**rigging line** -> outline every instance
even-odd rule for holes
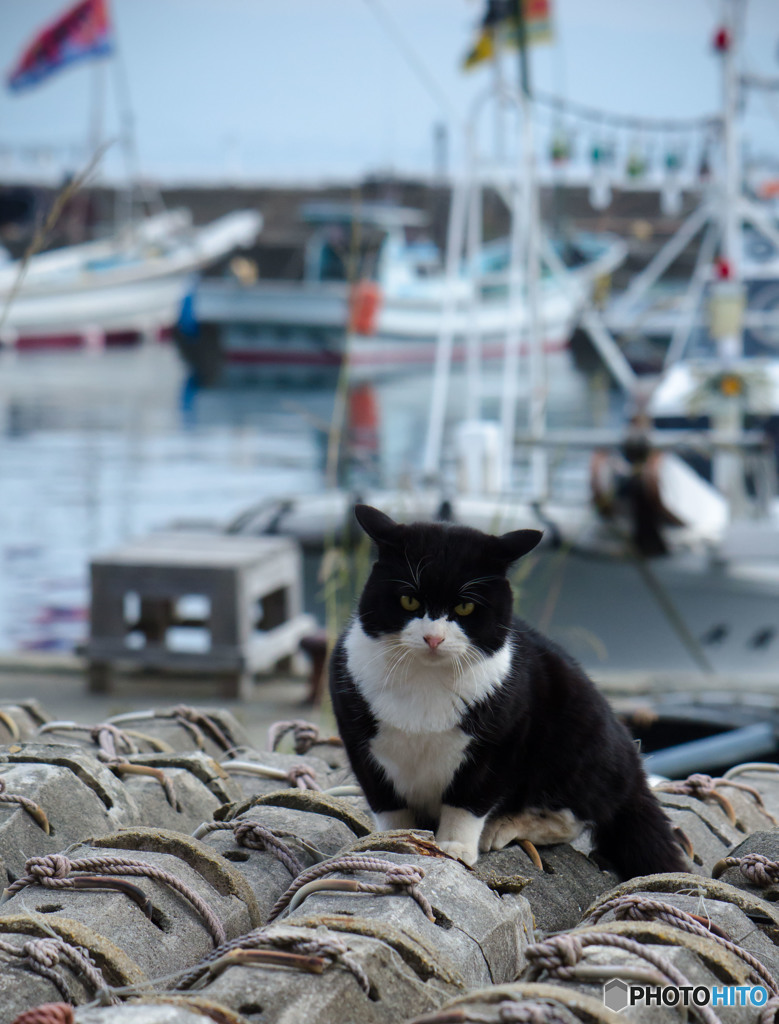
[[[709,129],[720,124],[720,118],[715,115],[684,119],[667,119],[616,114],[572,102],[564,98],[545,93],[535,92],[533,99],[535,103],[577,116],[582,119],[618,127],[638,128],[664,132]]]
[[[422,83],[426,90],[448,117],[453,120],[458,120],[458,113],[439,84],[431,74],[423,61],[394,21],[388,14],[380,0],[363,0],[387,33],[391,37],[410,68]]]

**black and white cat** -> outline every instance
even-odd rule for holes
[[[571,841],[586,826],[592,826],[595,849],[625,878],[656,872],[684,870],[684,861],[665,815],[649,789],[633,741],[581,668],[562,650],[512,615],[512,591],[506,576],[508,566],[535,547],[542,535],[536,530],[518,530],[496,538],[463,526],[422,523],[400,525],[375,508],[359,504],[354,511],[360,524],[378,546],[378,557],[361,596],[357,613],[337,643],[331,662],[331,693],[338,726],[354,770],[381,829],[434,826],[439,847],[473,865],[480,851],[501,848],[516,838],[543,844]]]

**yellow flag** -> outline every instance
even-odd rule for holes
[[[469,70],[481,63],[494,57],[497,48],[519,48],[519,32],[516,18],[509,14],[497,21],[493,20],[489,25],[482,25],[480,33],[473,46],[464,59],[462,66],[464,70]],[[526,44],[551,42],[553,38],[551,10],[551,0],[521,0],[522,6]]]

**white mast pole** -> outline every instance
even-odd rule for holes
[[[539,262],[540,210],[535,161],[529,66],[525,17],[522,0],[513,0],[518,33],[520,110],[522,119],[522,159],[525,182],[524,216],[526,220],[525,237],[526,294],[528,317],[528,333],[530,380],[529,433],[534,444],[531,450],[531,487],[534,500],[542,501],[548,496],[548,462],[546,449],[540,443],[546,434],[547,408],[546,394],[547,390],[546,366],[539,312]]]
[[[446,412],[454,335],[454,326],[460,265],[464,236],[468,193],[470,184],[465,177],[453,183],[448,224],[445,281],[441,328],[436,349],[431,403],[423,465],[423,477],[429,483],[439,478],[444,425]]]
[[[729,0],[724,26],[719,30],[716,44],[722,55],[724,167],[722,197],[722,260],[720,264],[721,280],[714,285],[713,299],[733,305],[734,315],[727,317],[722,334],[717,335],[718,355],[726,366],[743,354],[743,328],[741,315],[735,313],[741,302],[741,225],[742,215],[741,192],[742,169],[740,156],[738,59],[740,50],[740,0]],[[719,450],[713,457],[713,475],[716,486],[728,499],[732,516],[742,512],[745,500],[743,458],[739,450]],[[729,397],[722,395],[711,418],[718,432],[735,439],[744,425],[741,396]]]
[[[471,183],[468,207],[468,217],[466,239],[466,249],[468,268],[468,279],[472,287],[466,322],[466,419],[477,420],[481,413],[482,394],[480,325],[479,321],[480,287],[480,275],[478,269],[479,254],[482,238],[482,183],[479,173],[474,124],[469,124],[466,129],[467,173]]]

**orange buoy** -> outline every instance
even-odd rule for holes
[[[349,302],[349,331],[364,335],[375,334],[382,297],[380,287],[374,281],[366,280],[360,280],[352,286]]]

